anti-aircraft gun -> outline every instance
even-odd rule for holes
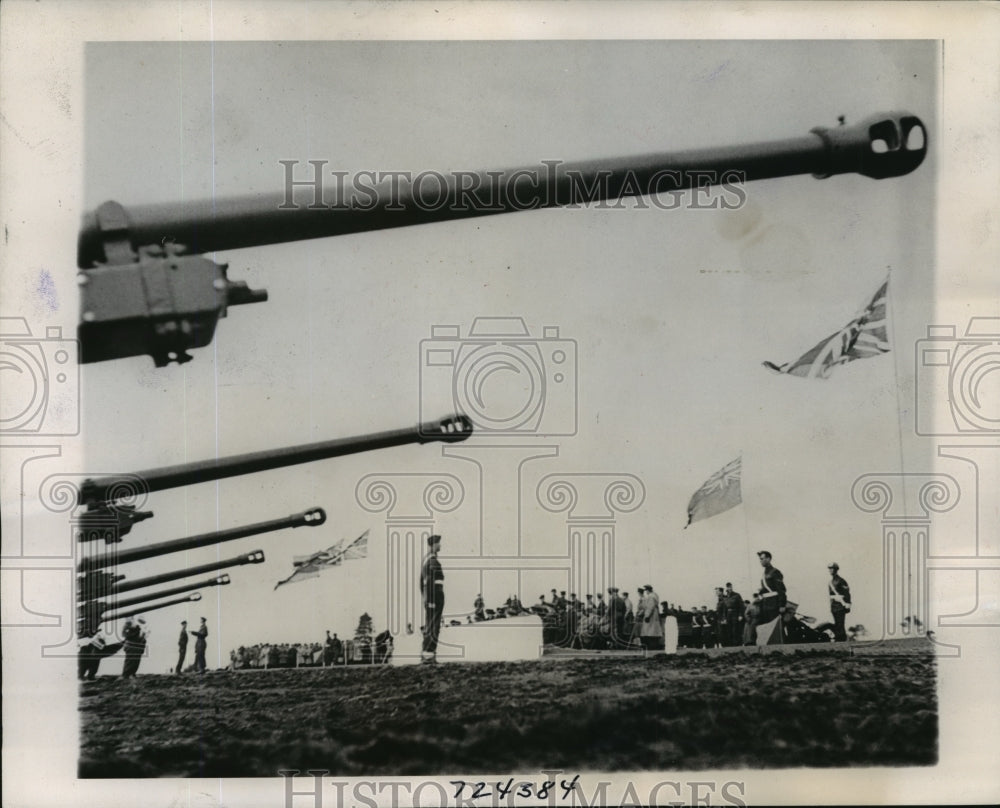
[[[212,578],[146,594],[128,598],[114,599],[111,602],[92,600],[78,606],[78,627],[95,627],[104,622],[112,621],[123,615],[119,614],[119,610],[158,599],[196,590],[204,587],[229,585],[231,581],[228,573]],[[172,604],[184,601],[171,601]],[[150,609],[159,607],[149,606]]]
[[[160,603],[152,603],[140,608],[116,611],[103,616],[102,621],[109,622],[143,613],[184,603],[198,602],[202,599],[201,592],[195,592],[187,596],[178,598]]]
[[[77,534],[80,541],[104,540],[107,546],[121,542],[122,534],[115,528],[120,523],[114,514],[121,507],[128,513],[136,513],[134,506],[118,502],[136,495],[340,456],[413,443],[465,441],[472,433],[472,423],[466,416],[457,416],[411,428],[256,452],[86,480],[78,492],[78,503],[93,514],[112,514],[101,530],[82,530]],[[261,550],[221,562],[178,570],[133,581],[124,581],[125,576],[104,569],[137,560],[210,545],[271,531],[302,526],[317,526],[325,523],[326,515],[321,507],[287,517],[131,549],[92,554],[81,561],[79,567],[77,599],[81,605],[79,635],[84,638],[96,634],[101,620],[101,599],[125,592],[227,567],[265,561]]]
[[[123,593],[180,579],[235,566],[264,563],[265,557],[262,550],[256,550],[235,557],[192,567],[187,567],[129,581],[125,580],[126,576],[99,570],[90,570],[77,577],[78,616],[78,637],[88,637],[96,633],[105,613],[122,602],[110,603],[99,599],[113,598]],[[164,596],[166,592],[161,591],[148,595],[152,598]],[[200,585],[218,585],[204,582]],[[225,576],[227,584],[229,579]]]
[[[144,493],[221,479],[341,456],[414,443],[442,442],[451,443],[464,441],[472,434],[473,426],[468,416],[459,415],[438,421],[425,423],[413,428],[386,431],[363,436],[324,441],[163,467],[127,474],[86,479],[79,490],[79,504],[91,507],[111,506],[119,499],[135,495],[138,487]]]
[[[875,179],[903,176],[919,166],[928,150],[925,128],[916,115],[889,112],[868,118],[856,124],[814,128],[806,135],[777,141],[571,163],[543,162],[540,167],[484,172],[424,172],[409,181],[394,173],[377,185],[354,190],[349,198],[326,199],[320,175],[310,181],[289,179],[285,192],[189,202],[128,206],[109,200],[85,215],[78,243],[79,282],[81,286],[80,362],[93,362],[148,353],[158,366],[191,360],[188,350],[210,344],[219,318],[225,316],[229,306],[266,301],[267,293],[227,279],[228,265],[209,260],[204,253],[520,211],[583,204],[801,174],[822,178],[853,172]],[[420,178],[434,174],[435,194],[430,205]],[[309,161],[318,173],[324,161]]]
[[[96,571],[109,567],[117,568],[121,564],[222,543],[264,533],[303,526],[315,527],[326,523],[326,513],[322,508],[317,507],[286,517],[139,547],[121,550],[114,545],[106,552],[86,556],[79,563],[78,570],[81,574],[78,579],[78,616],[81,633],[96,631],[102,615],[110,609],[192,589],[198,586],[189,586],[110,604],[97,599],[141,586],[136,582],[122,583],[125,576],[114,573]],[[224,585],[229,583],[229,575],[210,580],[204,585]],[[206,568],[187,568],[180,577],[188,577]],[[148,585],[159,582],[151,580]]]

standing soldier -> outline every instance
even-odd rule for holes
[[[647,584],[644,588],[645,593],[640,603],[641,620],[640,635],[643,647],[648,650],[657,650],[663,647],[663,629],[659,615],[659,599],[652,586]]]
[[[754,593],[753,598],[753,602],[744,600],[744,619],[745,621],[743,629],[742,644],[746,646],[755,645],[756,639],[756,627],[759,598],[758,594]]]
[[[623,601],[625,612],[623,623],[622,636],[621,638],[624,644],[629,645],[634,627],[634,608],[632,602],[628,596],[628,592],[623,592]]]
[[[478,593],[474,602],[474,618],[477,622],[486,620],[485,611],[485,604],[481,594],[482,593]]]
[[[183,670],[183,666],[185,659],[188,640],[187,620],[181,621],[181,629],[178,644],[179,655],[177,664],[175,670],[175,674],[181,674]]]
[[[199,630],[189,632],[196,637],[194,666],[197,673],[203,674],[207,667],[205,655],[207,648],[207,640],[208,632],[205,618],[201,616]]]
[[[729,635],[727,646],[737,646],[742,643],[743,631],[741,623],[745,612],[745,602],[741,595],[733,590],[732,582],[726,582],[724,597],[726,606],[726,616]]]
[[[834,620],[834,627],[835,641],[840,642],[846,641],[845,621],[846,615],[851,609],[851,597],[849,585],[839,574],[839,565],[835,562],[827,566],[831,576],[828,585],[831,612]]]
[[[146,624],[144,618],[138,617],[134,624],[131,620],[127,621],[123,630],[125,657],[122,678],[134,677],[138,670],[146,645]]]
[[[444,576],[442,567],[437,557],[441,543],[441,535],[434,534],[428,537],[429,551],[423,562],[420,580],[420,589],[422,594],[425,615],[424,622],[424,636],[421,656],[422,662],[435,662],[437,645],[445,600],[444,593]]]
[[[775,619],[779,616],[780,610],[787,603],[786,590],[781,571],[772,566],[772,554],[765,550],[757,553],[762,568],[760,613],[758,617],[758,624],[762,625]]]
[[[715,645],[724,646],[728,644],[728,626],[726,604],[724,590],[722,587],[715,587],[716,604],[715,609],[715,631],[714,635]]]

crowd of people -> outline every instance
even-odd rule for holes
[[[766,641],[791,642],[847,641],[846,616],[851,610],[851,592],[836,563],[828,564],[828,591],[832,621],[821,622],[797,614],[797,604],[790,602],[782,573],[773,566],[770,551],[760,551],[761,587],[747,600],[729,582],[714,589],[715,602],[688,609],[660,599],[650,583],[637,586],[634,597],[612,585],[605,593],[586,593],[581,600],[576,594],[554,589],[526,607],[515,593],[497,608],[487,608],[481,594],[476,596],[467,624],[531,614],[542,618],[544,643],[548,645],[587,650],[618,649],[663,650],[667,618],[676,620],[678,647],[699,649],[761,644],[758,628],[767,627]],[[387,630],[373,637],[370,616],[363,614],[355,638],[344,640],[327,630],[324,642],[260,643],[231,650],[229,670],[293,668],[357,664],[388,664],[393,654],[393,635]],[[144,618],[126,619],[119,643],[99,630],[79,641],[79,678],[94,680],[101,660],[125,649],[122,678],[135,677],[149,637]],[[433,661],[444,604],[443,590],[444,574],[436,555],[442,539],[436,535],[429,538],[430,551],[424,563],[420,582],[425,604],[423,659]],[[205,673],[208,629],[203,617],[198,631],[189,631],[183,620],[178,643],[179,658],[173,673],[183,673],[189,634],[196,637],[194,664],[185,670]]]
[[[230,652],[230,670],[324,667],[354,664],[389,664],[393,650],[393,638],[391,632],[385,630],[373,638],[366,634],[344,640],[328,630],[324,642],[280,643],[263,643],[240,647]]]
[[[541,594],[537,603],[527,607],[513,594],[500,607],[486,608],[481,594],[476,597],[472,613],[465,618],[469,623],[500,619],[521,614],[536,614],[542,618],[544,643],[551,645],[579,649],[663,649],[667,617],[677,620],[677,647],[699,649],[759,644],[757,628],[782,618],[774,627],[778,642],[846,641],[845,618],[851,607],[850,590],[836,563],[829,564],[829,591],[832,621],[819,622],[797,614],[797,604],[789,602],[782,572],[773,566],[770,551],[759,551],[758,556],[762,570],[760,589],[747,600],[728,583],[714,588],[714,603],[686,609],[671,602],[661,601],[650,584],[637,586],[634,602],[629,593],[612,586],[604,593],[586,593],[582,600],[574,593],[552,589],[549,595]]]

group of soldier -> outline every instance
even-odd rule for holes
[[[543,622],[543,639],[548,644],[588,650],[596,649],[638,647],[655,650],[663,647],[663,626],[659,609],[659,597],[649,584],[638,586],[635,604],[628,593],[613,586],[608,588],[606,600],[603,593],[585,595],[581,601],[576,594],[552,589],[548,601],[545,594],[540,595],[538,603],[529,608],[524,607],[515,594],[497,609],[485,609],[481,594],[475,600],[473,613],[469,618],[470,622],[498,619],[523,613],[532,613],[541,617]]]
[[[772,563],[772,554],[764,549],[757,554],[762,568],[761,587],[746,601],[729,583],[715,589],[716,605],[712,612],[705,606],[691,610],[662,601],[649,583],[636,588],[636,601],[613,585],[604,593],[586,594],[582,601],[573,593],[552,589],[548,601],[543,593],[530,609],[514,594],[497,609],[487,609],[481,594],[476,597],[468,622],[477,622],[531,613],[541,616],[545,643],[583,649],[638,648],[655,651],[664,647],[664,622],[668,616],[677,619],[679,646],[704,648],[757,644],[756,629],[784,616],[777,629],[784,636],[793,636],[797,623],[782,574]],[[381,633],[372,641],[364,637],[360,648],[328,631],[325,644],[255,645],[231,652],[231,669],[286,667],[344,664],[355,661],[383,664],[391,659],[393,639],[389,630]],[[125,621],[121,642],[111,643],[101,631],[81,641],[79,649],[79,678],[94,680],[101,659],[125,649],[122,678],[135,677],[146,648],[148,631],[143,617]],[[422,661],[434,662],[444,609],[444,572],[438,557],[442,536],[434,534],[428,538],[428,551],[421,569],[420,586],[424,608]],[[828,625],[836,642],[846,641],[845,619],[851,608],[850,588],[835,562],[829,565],[828,593],[833,621]],[[186,621],[182,621],[175,674],[183,672],[189,634],[196,637],[193,671],[205,673],[208,630],[204,616],[197,631],[188,631]]]
[[[114,655],[120,650],[125,650],[121,679],[135,678],[148,643],[149,629],[143,616],[137,616],[134,620],[130,617],[123,623],[119,642],[112,642],[110,636],[101,629],[79,641],[78,654],[78,677],[82,680],[93,681],[96,677],[101,660]],[[202,617],[198,631],[187,631],[187,621],[181,621],[181,629],[178,645],[179,655],[177,664],[173,671],[176,675],[181,673],[186,655],[189,634],[196,637],[193,671],[203,674],[207,668],[205,657],[208,633],[206,618]]]
[[[614,586],[608,588],[606,600],[603,593],[587,594],[582,601],[573,593],[552,589],[550,600],[543,593],[538,603],[528,608],[513,594],[499,608],[487,609],[481,594],[477,595],[468,622],[478,622],[529,613],[539,614],[543,622],[543,638],[546,643],[584,649],[641,648],[652,650],[663,648],[665,619],[672,616],[678,621],[678,645],[697,648],[726,647],[758,644],[757,627],[775,625],[779,641],[801,639],[808,634],[820,636],[818,631],[807,630],[795,613],[796,604],[789,603],[783,575],[773,564],[771,551],[761,550],[757,554],[761,567],[761,584],[750,600],[744,599],[729,582],[715,589],[716,604],[713,612],[705,605],[690,612],[661,601],[650,584],[637,587],[637,603]],[[420,586],[424,608],[422,661],[434,662],[444,607],[444,572],[438,557],[442,539],[436,534],[428,537],[428,552],[421,567]],[[827,624],[837,642],[847,641],[845,618],[851,607],[850,587],[839,574],[839,564],[828,564],[829,577],[828,592],[833,623]]]

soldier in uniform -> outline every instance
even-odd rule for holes
[[[423,662],[436,662],[436,652],[445,599],[444,594],[444,575],[442,567],[437,557],[441,543],[441,535],[434,534],[428,537],[429,551],[423,562],[420,579],[420,589],[422,594],[425,614],[423,634],[424,634],[421,657]]]
[[[326,637],[324,645],[323,658],[323,663],[324,667],[328,667],[335,663],[335,654],[333,646],[333,639],[330,630],[326,630]]]
[[[834,633],[836,642],[843,642],[847,640],[845,625],[846,614],[851,611],[851,597],[849,585],[839,574],[839,565],[835,561],[827,566],[831,576],[828,585],[831,612],[834,620]]]
[[[624,634],[625,612],[625,602],[619,595],[619,589],[611,586],[608,590],[609,597],[608,614],[609,633],[615,646],[623,645],[628,641]]]
[[[787,603],[786,590],[781,571],[772,566],[772,556],[769,551],[764,550],[757,553],[762,569],[761,588],[759,593],[761,597],[758,624],[763,625],[778,617],[781,609]]]
[[[203,674],[207,667],[205,655],[207,648],[207,640],[208,632],[206,622],[206,618],[202,617],[200,620],[200,625],[197,631],[189,632],[196,637],[194,666],[197,673]]]
[[[138,617],[134,624],[130,619],[126,622],[123,632],[125,655],[125,661],[123,667],[122,678],[130,678],[136,676],[146,645],[146,626],[144,618]]]
[[[732,646],[737,646],[741,644],[743,638],[742,621],[745,610],[745,602],[741,595],[733,590],[732,582],[726,582],[724,596],[726,611],[727,626],[729,633],[727,645]]]
[[[180,635],[178,641],[179,657],[174,673],[181,674],[183,670],[183,664],[185,660],[188,638],[187,621],[182,621]]]
[[[714,612],[715,616],[715,631],[714,635],[715,645],[722,646],[728,645],[728,628],[727,613],[724,591],[722,587],[715,587],[716,604]]]
[[[485,609],[485,604],[481,594],[482,593],[478,593],[474,602],[474,619],[478,622],[486,620]]]
[[[628,596],[628,592],[623,592],[622,596],[625,612],[623,622],[622,635],[621,639],[627,645],[630,641],[633,632],[634,624],[634,608],[632,602]]]

